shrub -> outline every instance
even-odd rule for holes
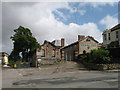
[[[92,63],[99,64],[103,64],[110,63],[109,51],[104,49],[100,49],[96,50],[91,50],[89,57],[89,58]]]
[[[83,54],[79,56],[80,62],[83,63],[87,63],[88,61],[88,55],[87,54]]]
[[[91,50],[91,52],[89,53],[80,55],[79,58],[82,64],[83,63],[88,63],[99,64],[103,64],[110,63],[111,60],[109,56],[109,51],[104,49],[96,49],[98,50],[94,49],[96,50]]]

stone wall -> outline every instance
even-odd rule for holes
[[[41,63],[39,64],[44,65],[53,65],[58,63],[62,60],[61,59],[57,59],[53,58],[49,59],[50,58],[46,59],[48,58],[42,58],[41,61]]]
[[[120,64],[87,64],[85,65],[88,69],[97,70],[109,70],[116,69],[120,69]]]
[[[78,54],[78,43],[73,45],[69,47],[68,47],[63,50],[64,52],[64,60],[67,61],[71,61],[76,59]]]

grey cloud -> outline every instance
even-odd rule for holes
[[[21,25],[25,27],[27,27],[31,30],[33,34],[37,39],[40,43],[41,44],[42,44],[44,39],[48,40],[50,36],[49,33],[50,32],[43,30],[46,28],[44,28],[45,26],[43,25],[37,25],[36,27],[35,23],[39,21],[39,19],[40,19],[45,15],[41,12],[40,12],[42,9],[38,7],[35,7],[33,6],[39,3],[35,3],[31,2],[33,3],[26,2],[28,3],[22,2],[18,3],[12,2],[3,2],[2,5],[2,47],[3,51],[10,53],[12,49],[13,48],[12,43],[10,39],[10,36],[14,34],[13,30],[16,28],[17,28]],[[39,9],[40,10],[37,10],[35,9]],[[40,26],[42,27],[40,28],[39,26]],[[52,38],[50,39],[51,41],[52,39]],[[36,10],[36,12],[34,11]],[[44,7],[43,8],[44,10]]]
[[[10,39],[10,35],[11,37],[14,33],[13,30],[19,26],[22,25],[26,25],[20,20],[19,19],[19,13],[22,13],[18,11],[19,7],[18,5],[22,5],[23,7],[27,5],[28,5],[30,4],[26,4],[26,5],[22,3],[21,4],[15,3],[2,3],[2,47],[3,51],[5,51],[9,53],[10,53],[13,47],[12,46],[12,41]]]

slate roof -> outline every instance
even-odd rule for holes
[[[64,49],[68,47],[69,47],[78,43],[78,41],[75,42],[66,46],[60,49]]]
[[[97,43],[100,43],[96,40],[91,36],[86,36],[91,39]]]
[[[59,48],[62,46],[57,46],[52,42],[48,42],[50,41],[45,40],[43,44],[40,46],[44,46],[45,43],[47,43],[54,47]]]
[[[61,40],[55,40],[50,43],[54,44],[56,46],[61,46]]]
[[[50,45],[55,47],[55,45],[50,42],[46,40],[45,40],[43,44],[40,46],[44,46],[45,43],[49,43]]]
[[[112,31],[114,31],[120,29],[120,24],[117,25],[110,29]]]

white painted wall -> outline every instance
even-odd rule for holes
[[[5,63],[8,63],[8,57],[6,56],[4,56],[3,59]]]
[[[116,30],[111,32],[111,30],[105,30],[103,33],[103,45],[106,46],[112,42],[115,41],[119,41],[119,46],[120,44],[120,29]],[[108,37],[108,33],[112,34],[111,35],[111,39],[109,41]],[[107,40],[104,40],[104,34],[107,34]],[[118,31],[118,33],[119,37],[117,39],[116,36],[116,31]]]

